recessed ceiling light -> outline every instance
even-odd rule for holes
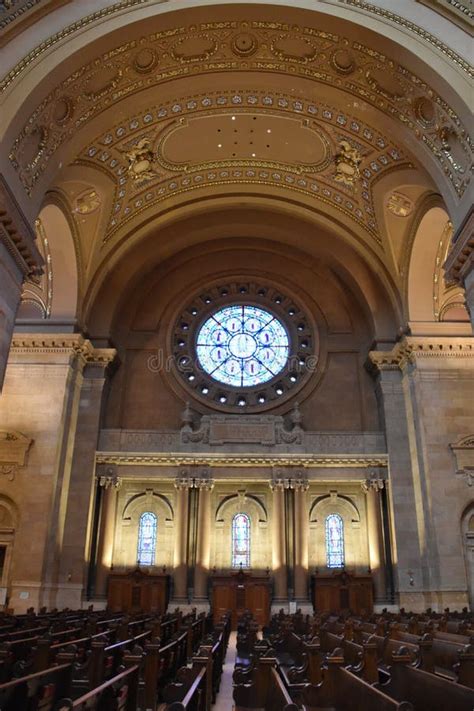
[[[234,116],[232,116],[231,119],[234,120],[237,118]]]
[[[254,153],[251,154],[253,158],[254,157],[257,155]]]
[[[218,146],[218,148],[222,148],[222,144],[219,143]]]
[[[271,129],[267,129],[267,133],[271,133]]]

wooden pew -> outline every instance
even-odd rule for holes
[[[56,705],[61,698],[70,693],[72,666],[67,664],[55,667],[10,681],[0,686],[0,710],[6,711],[56,711]]]
[[[388,682],[376,685],[376,687],[392,698],[411,702],[415,708],[424,711],[471,711],[474,707],[474,691],[464,686],[429,673],[406,664],[403,659],[397,660],[395,659],[390,671],[390,678]]]
[[[93,709],[96,711],[137,711],[138,705],[138,696],[139,666],[135,665],[118,674],[98,687],[93,689],[75,700],[65,697],[60,700],[55,708],[55,711],[71,711],[76,708],[79,711],[89,711]]]
[[[261,657],[258,661],[258,667],[255,681],[251,684],[238,684],[234,686],[233,696],[235,704],[235,711],[240,711],[251,708],[263,711],[299,711],[299,706],[293,701],[285,687],[276,669],[277,661],[275,657]]]
[[[319,710],[326,708],[341,711],[414,711],[411,703],[404,701],[397,701],[353,674],[343,666],[344,661],[341,650],[335,650],[328,660],[328,667],[322,683],[316,686],[307,684],[295,696],[295,700],[303,705],[305,711]]]

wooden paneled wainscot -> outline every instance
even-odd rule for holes
[[[271,590],[272,584],[269,576],[256,576],[240,571],[238,573],[229,575],[217,575],[212,578],[212,608],[214,621],[218,622],[226,611],[232,610],[232,629],[236,628],[238,617],[247,610],[252,612],[255,620],[260,625],[268,625],[270,613]]]
[[[169,598],[169,574],[150,574],[138,568],[130,572],[111,574],[108,581],[108,607],[113,613],[122,611],[131,613],[140,611],[147,612],[156,612],[163,615],[167,609]]]
[[[312,577],[313,597],[313,603],[316,612],[330,611],[337,612],[350,609],[355,614],[373,611],[373,581],[371,575],[354,575],[343,571],[327,575],[317,574]]]

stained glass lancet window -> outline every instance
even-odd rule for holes
[[[219,310],[207,319],[201,327],[197,335],[196,350],[199,362],[204,371],[217,381],[236,387],[250,387],[269,381],[279,373],[287,363],[289,352],[289,337],[283,325],[271,312],[250,305],[232,305]]]
[[[151,512],[144,512],[141,516],[139,521],[138,538],[137,561],[139,565],[154,565],[155,558],[157,531],[157,516]]]
[[[232,520],[232,567],[237,567],[250,568],[250,519],[248,515],[243,513],[237,513]]]
[[[338,514],[330,514],[326,519],[326,550],[327,568],[340,568],[344,567],[344,529],[342,517]]]

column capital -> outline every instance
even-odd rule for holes
[[[64,362],[75,362],[82,372],[86,366],[92,366],[104,369],[115,359],[117,352],[115,348],[95,348],[90,340],[86,339],[82,334],[44,334],[32,333],[28,334],[18,333],[13,336],[11,343],[11,354],[15,359],[27,360],[31,363],[31,357],[36,362],[47,362],[56,363],[60,360]]]
[[[367,366],[370,371],[380,374],[389,371],[403,371],[409,365],[416,365],[419,360],[426,359],[433,360],[449,358],[474,358],[474,345],[472,337],[458,337],[436,336],[421,337],[415,336],[405,336],[389,351],[370,351],[368,355]]]

